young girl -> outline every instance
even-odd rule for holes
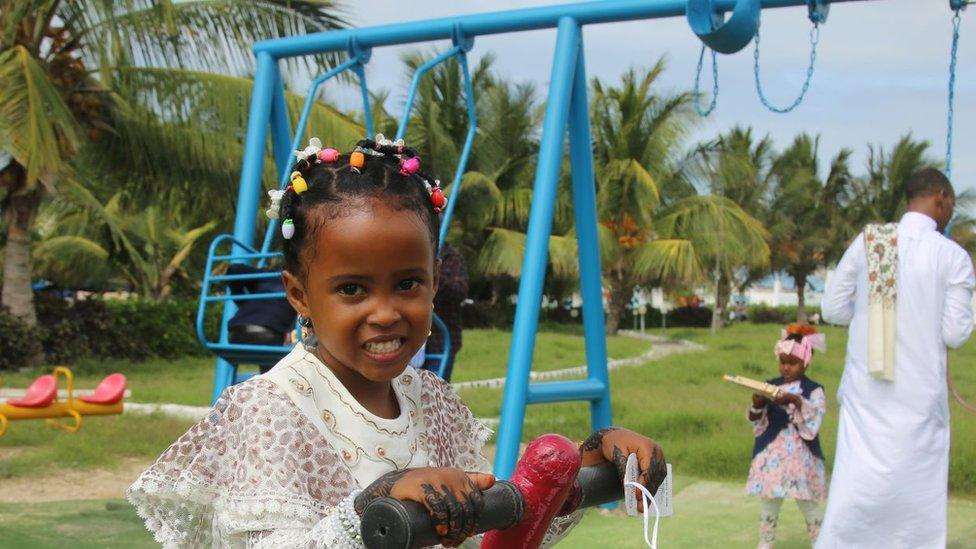
[[[440,209],[446,201],[437,183],[419,171],[420,160],[412,149],[378,138],[362,141],[350,155],[325,148],[315,139],[299,154],[290,185],[282,195],[273,190],[269,217],[281,217],[285,268],[282,274],[288,300],[301,317],[306,332],[305,340],[266,374],[227,389],[208,416],[171,445],[129,489],[127,495],[159,543],[169,546],[270,547],[361,547],[359,517],[368,503],[384,495],[425,505],[444,546],[457,546],[474,533],[475,520],[483,505],[482,492],[495,482],[481,451],[490,434],[447,384],[429,372],[407,368],[408,361],[428,338],[438,280],[437,240]],[[581,446],[584,466],[614,460],[621,473],[630,452],[640,457],[641,483],[654,492],[666,475],[662,449],[650,439],[623,429],[610,428],[596,432]],[[553,540],[565,534],[580,516],[569,502],[549,530]]]
[[[824,336],[808,325],[790,325],[774,348],[779,364],[780,377],[767,381],[780,387],[781,395],[771,402],[765,396],[755,395],[747,417],[753,425],[755,436],[753,458],[747,483],[747,493],[762,497],[762,508],[760,518],[760,549],[773,547],[778,517],[784,498],[794,498],[806,521],[808,533],[812,541],[816,541],[823,515],[819,503],[825,496],[825,467],[818,432],[827,408],[823,387],[805,376],[815,349],[824,350]]]

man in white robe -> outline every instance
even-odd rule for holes
[[[913,548],[946,547],[947,486],[950,432],[947,387],[947,347],[955,348],[964,343],[972,331],[974,274],[969,254],[941,233],[952,214],[956,199],[950,182],[937,170],[923,170],[907,183],[908,211],[897,224],[897,258],[893,380],[884,380],[868,373],[869,333],[877,337],[878,331],[869,330],[869,286],[864,233],[859,235],[844,255],[827,286],[822,303],[823,320],[835,324],[850,325],[846,362],[838,393],[840,408],[837,448],[824,523],[816,548]]]

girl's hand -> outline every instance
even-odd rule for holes
[[[789,404],[794,404],[798,409],[802,407],[802,398],[798,395],[787,393],[783,393],[773,401],[777,404],[784,407]]]
[[[476,521],[483,509],[484,503],[482,492],[495,484],[495,476],[488,474],[470,473],[454,468],[415,468],[387,473],[365,488],[355,499],[355,510],[360,516],[369,503],[378,498],[388,496],[403,501],[413,501],[424,505],[430,514],[433,526],[444,547],[456,547],[475,533]]]
[[[627,459],[631,453],[637,454],[639,470],[637,481],[648,489],[651,494],[655,494],[667,475],[666,464],[662,448],[654,440],[623,428],[610,427],[596,431],[581,445],[582,465],[586,466],[608,461],[615,465],[622,483],[625,476]],[[642,498],[638,498],[639,507],[642,507]]]
[[[766,406],[768,401],[766,397],[762,395],[754,393],[752,396],[753,408],[760,409]]]

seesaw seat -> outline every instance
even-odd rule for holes
[[[27,408],[43,408],[52,404],[57,396],[57,385],[54,375],[48,374],[39,377],[31,384],[23,397],[19,399],[11,399],[5,402],[12,406]]]
[[[79,397],[79,400],[93,404],[113,404],[118,402],[123,398],[126,386],[126,379],[124,375],[120,373],[114,373],[105,377],[99,384],[93,394]]]

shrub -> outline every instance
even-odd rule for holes
[[[787,306],[771,307],[767,305],[759,304],[750,306],[747,313],[747,321],[754,323],[763,324],[770,323],[783,325],[796,322],[797,314],[797,306]],[[820,312],[818,307],[806,306],[806,309],[808,317]]]
[[[42,353],[41,335],[39,330],[31,327],[21,320],[11,314],[4,308],[0,308],[0,371],[17,369],[32,365],[31,362]]]
[[[694,307],[687,306],[674,309],[667,314],[667,325],[670,327],[709,327],[711,324],[713,313],[712,309],[708,307]]]
[[[37,306],[39,321],[38,335],[48,363],[69,364],[84,356],[138,360],[144,360],[151,357],[174,358],[191,355],[205,355],[209,352],[197,341],[195,326],[197,303],[195,299],[170,299],[158,302],[139,298],[108,301],[97,299],[69,302],[54,294],[37,294]],[[221,312],[220,307],[212,307],[207,311],[205,331],[211,340],[216,339]]]

